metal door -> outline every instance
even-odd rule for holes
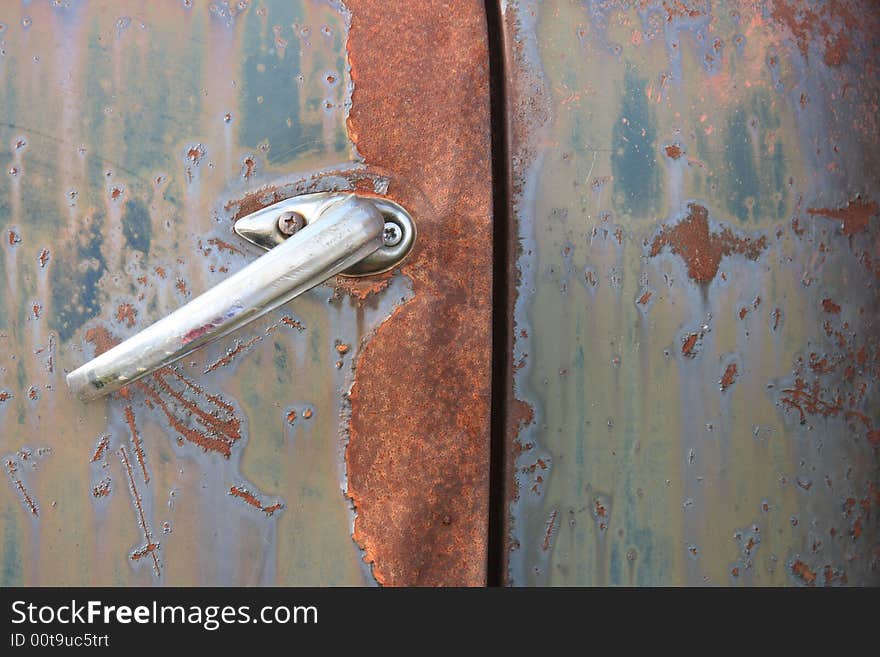
[[[878,169],[878,10],[874,2],[770,0],[765,2],[615,1],[504,2],[515,275],[511,277],[505,578],[512,584],[866,585],[880,582],[878,350]]]
[[[0,584],[13,585],[482,584],[485,580],[489,442],[491,241],[488,62],[483,4],[423,2],[403,10],[375,0],[137,1],[34,0],[4,4],[0,12],[0,223],[3,229],[0,269],[0,441],[6,485],[0,487]],[[166,314],[260,255],[230,231],[235,218],[294,194],[332,189],[384,196],[407,206],[420,230],[416,249],[402,269],[365,280],[339,279],[105,400],[83,405],[66,391],[63,374]]]

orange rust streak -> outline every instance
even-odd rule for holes
[[[773,321],[773,329],[774,331],[778,329],[781,321],[781,310],[777,307],[771,314]]]
[[[161,570],[158,558],[154,551],[159,547],[152,539],[152,533],[147,523],[144,512],[141,497],[136,486],[130,461],[124,446],[121,446],[118,452],[127,474],[129,481],[132,498],[136,508],[138,522],[143,533],[146,545],[130,555],[132,560],[137,560],[149,553],[153,560],[154,569],[157,576],[161,574]]]
[[[144,479],[144,483],[149,483],[150,478],[145,465],[145,461],[144,452],[140,436],[136,426],[133,409],[131,405],[127,405],[124,410],[125,418],[130,430],[137,459]]]
[[[645,305],[649,302],[651,298],[653,293],[651,291],[647,291],[642,294],[637,303],[641,305]]]
[[[223,422],[213,414],[202,409],[193,402],[184,397],[182,392],[175,390],[163,378],[170,373],[187,385],[195,392],[206,397],[208,401],[231,414],[235,411],[232,406],[224,401],[218,396],[207,394],[198,386],[191,382],[171,368],[163,368],[155,373],[154,378],[160,389],[179,401],[182,405],[201,419],[211,428],[225,435],[234,441],[240,438],[240,421],[233,417]]]
[[[264,512],[267,516],[271,516],[277,511],[283,508],[283,504],[277,503],[267,507],[255,496],[243,487],[232,486],[230,489],[229,494],[244,500],[248,504]]]
[[[6,463],[7,472],[10,478],[23,497],[33,516],[39,516],[38,507],[34,499],[30,494],[20,478],[16,475],[17,467],[13,461],[10,458]]]
[[[245,255],[239,248],[229,243],[224,241],[217,238],[211,238],[207,240],[209,244],[211,244],[217,247],[219,251],[227,251],[231,253],[236,253],[241,255]]]
[[[305,327],[298,321],[288,316],[283,316],[279,322],[301,331],[305,330]]]
[[[207,367],[204,371],[206,374],[214,371],[220,367],[228,365],[237,355],[257,342],[262,340],[262,336],[256,336],[245,343],[238,342],[236,346],[225,355]]]
[[[159,390],[142,381],[136,383],[160,408],[173,428],[189,441],[200,446],[204,449],[217,452],[228,458],[231,453],[231,445],[241,436],[238,431],[239,421],[235,418],[226,421],[222,421],[206,413],[195,404],[184,398],[159,377],[161,371],[154,374],[154,379],[163,391],[178,399],[185,408],[199,416],[203,421],[203,425],[221,431],[227,431],[228,439],[213,437],[206,433],[202,433],[185,425],[169,408],[167,403],[161,396]]]
[[[92,463],[96,462],[102,458],[105,452],[109,448],[109,444],[110,436],[106,434],[100,437],[100,439],[96,449],[90,461]]]
[[[199,395],[204,395],[210,402],[231,414],[235,412],[232,405],[224,401],[219,396],[206,393],[203,389],[172,368],[164,368],[159,371],[163,374],[171,374],[189,388]]]
[[[542,545],[542,550],[545,551],[549,550],[557,519],[558,511],[554,508],[550,516]]]

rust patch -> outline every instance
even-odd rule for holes
[[[850,236],[868,230],[869,220],[880,212],[880,208],[876,201],[865,201],[859,194],[844,207],[838,209],[822,208],[808,208],[807,213],[814,216],[821,216],[839,222],[843,235]]]
[[[817,576],[816,572],[800,559],[796,559],[791,566],[791,570],[794,575],[809,586],[814,586]]]
[[[681,148],[677,145],[673,144],[665,147],[665,152],[667,156],[671,159],[676,160],[682,156],[683,152]]]
[[[706,2],[688,2],[681,0],[663,0],[662,6],[666,14],[666,21],[671,22],[676,18],[697,18],[705,14]],[[641,0],[641,6],[644,10],[648,5],[648,0]]]
[[[201,144],[197,144],[188,149],[187,153],[187,157],[192,163],[197,164],[203,158],[206,153],[204,148]]]
[[[848,56],[851,46],[851,42],[846,34],[842,33],[826,37],[823,58],[826,64],[830,67],[838,67],[848,62]]]
[[[368,165],[392,174],[388,195],[413,211],[421,236],[403,271],[413,282],[414,298],[396,310],[361,351],[351,392],[350,438],[346,453],[349,495],[356,509],[354,536],[381,585],[480,585],[486,582],[491,364],[492,223],[487,29],[483,2],[457,2],[454,13],[438,0],[414,3],[404,12],[391,12],[374,0],[349,0],[352,15],[348,47],[354,89],[348,123],[349,133]],[[419,212],[416,181],[423,186],[430,210]]]
[[[525,427],[531,425],[534,419],[534,408],[523,400],[515,399],[511,393],[510,397],[511,403],[506,434],[507,444],[511,446],[511,452],[514,457],[533,448],[531,443],[523,444],[518,438],[520,431]],[[515,501],[519,499],[519,487],[515,475],[515,469],[511,466],[507,475],[507,487],[511,500]]]
[[[792,378],[784,384],[781,390],[780,403],[786,411],[797,410],[800,424],[806,424],[809,415],[825,418],[843,418],[852,431],[863,431],[865,439],[873,446],[880,446],[880,429],[870,403],[869,391],[876,376],[876,363],[880,361],[880,349],[875,336],[851,331],[847,322],[838,327],[834,324],[841,321],[835,316],[839,313],[839,307],[827,298],[822,305],[833,317],[824,321],[823,326],[832,350],[822,355],[814,352],[805,357],[799,357],[794,365]]]
[[[637,303],[641,305],[647,305],[650,300],[653,294],[651,291],[646,291],[638,299]]]
[[[254,174],[256,165],[255,160],[251,157],[247,157],[243,160],[242,171],[242,176],[246,179],[251,178]]]
[[[50,252],[47,248],[43,248],[38,256],[38,260],[41,268],[45,268],[46,264],[47,264],[50,258]]]
[[[137,312],[133,305],[129,303],[123,303],[118,306],[116,314],[116,320],[121,323],[123,323],[130,328],[134,326]]]
[[[827,298],[822,300],[822,307],[826,313],[836,314],[840,314],[841,310],[841,307],[831,299]]]
[[[363,302],[368,298],[383,291],[390,285],[393,274],[390,272],[377,276],[372,276],[362,279],[343,277],[338,277],[335,286],[334,293],[338,295],[343,294],[355,298],[358,302]]]
[[[689,277],[699,284],[708,284],[715,278],[723,257],[737,254],[751,260],[757,260],[767,246],[766,236],[755,238],[738,236],[731,228],[722,225],[720,232],[710,232],[708,211],[705,207],[696,203],[688,203],[688,214],[675,225],[663,225],[651,244],[650,257],[656,257],[668,246],[672,253],[681,257],[686,264]]]
[[[103,480],[96,485],[92,489],[92,493],[93,497],[97,498],[106,497],[110,495],[111,489],[111,480],[108,478]]]
[[[789,29],[800,52],[807,59],[810,41],[821,41],[824,62],[831,67],[838,67],[847,62],[851,45],[847,33],[861,26],[861,23],[845,4],[836,0],[816,6],[803,2],[793,2],[785,0],[774,0],[770,12],[771,18]]]
[[[720,389],[722,391],[726,391],[736,380],[738,373],[738,367],[736,363],[732,363],[727,366],[719,383]]]
[[[698,343],[700,336],[698,333],[690,333],[685,338],[682,344],[681,351],[682,355],[689,358],[695,357],[698,352]]]

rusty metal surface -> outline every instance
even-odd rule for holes
[[[384,323],[360,355],[351,396],[351,434],[347,451],[348,491],[357,512],[354,537],[364,549],[378,582],[394,585],[482,585],[486,580],[491,359],[492,224],[487,36],[483,2],[457,2],[454,9],[439,1],[407,3],[404,11],[390,11],[386,4],[367,0],[351,0],[352,21],[349,42],[349,56],[355,88],[349,122],[350,134],[368,166],[391,175],[388,196],[414,211],[420,239],[402,272],[412,280],[413,297]]]
[[[364,486],[364,465],[379,441],[406,442],[405,432],[388,426],[409,421],[408,403],[431,405],[424,392],[410,393],[399,369],[408,368],[414,379],[436,365],[438,341],[424,342],[410,321],[426,322],[420,329],[460,338],[464,323],[482,326],[454,303],[484,302],[480,286],[435,277],[441,257],[467,265],[459,233],[452,232],[454,246],[416,254],[408,268],[373,282],[319,287],[283,309],[105,401],[82,406],[63,386],[63,373],[155,320],[260,254],[231,233],[232,219],[256,207],[301,191],[354,187],[395,194],[422,215],[426,242],[435,240],[444,218],[471,211],[468,220],[488,222],[475,166],[472,186],[453,190],[452,173],[421,168],[431,154],[423,140],[390,157],[363,132],[384,127],[367,107],[351,114],[363,155],[389,172],[368,170],[345,129],[352,94],[345,47],[351,14],[340,2],[271,0],[251,2],[64,2],[5,3],[0,10],[0,223],[0,442],[5,484],[0,487],[0,585],[376,584],[352,535],[354,516],[347,490],[364,516],[357,532],[381,582],[415,581],[395,564],[422,549],[405,550],[365,524],[375,524],[389,491]],[[474,515],[484,499],[476,463],[482,455],[481,401],[450,401],[432,407],[473,414],[456,425],[436,421],[437,463],[462,472],[443,472],[443,479],[463,488],[467,503],[444,511],[455,514],[455,543],[433,537],[432,549],[480,550]],[[352,484],[346,483],[347,399],[358,359],[358,386],[353,405]],[[363,88],[377,83],[362,41],[352,44],[352,57],[361,59]],[[438,182],[427,206],[416,186],[402,192],[401,176]],[[381,324],[402,305],[370,354],[361,350]],[[466,160],[473,151],[451,145],[471,135],[464,130],[448,138],[452,155]],[[477,582],[480,568],[449,574],[449,581]],[[422,532],[424,519],[397,516],[393,522]],[[394,475],[406,480],[420,462],[395,464]],[[484,354],[469,336],[460,346],[479,360]],[[474,54],[464,75],[482,76]],[[398,370],[380,369],[388,357],[398,357]],[[374,21],[375,7],[357,8]],[[414,514],[432,512],[413,501]],[[461,453],[441,447],[461,443]]]
[[[770,0],[766,2],[612,2],[511,0],[503,4],[507,56],[512,190],[517,245],[512,335],[513,370],[508,423],[509,502],[507,576],[511,584],[870,585],[880,583],[880,470],[880,436],[878,319],[880,159],[876,110],[880,101],[877,5],[871,2]]]

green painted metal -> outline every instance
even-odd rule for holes
[[[508,78],[511,164],[517,247],[508,456],[510,466],[507,577],[513,585],[863,585],[880,583],[880,514],[878,344],[878,163],[876,6],[861,2],[604,2],[511,0],[503,4]]]
[[[405,278],[395,276],[387,292],[361,304],[325,286],[189,358],[181,366],[109,400],[83,405],[64,388],[64,375],[111,341],[133,334],[261,254],[230,231],[237,198],[279,180],[314,187],[313,171],[335,170],[337,187],[358,160],[344,126],[351,92],[345,50],[348,16],[342,4],[317,0],[237,2],[7,2],[0,10],[0,217],[0,441],[5,483],[0,489],[0,585],[374,584],[351,537],[353,516],[344,492],[345,401],[359,345],[410,291]]]

